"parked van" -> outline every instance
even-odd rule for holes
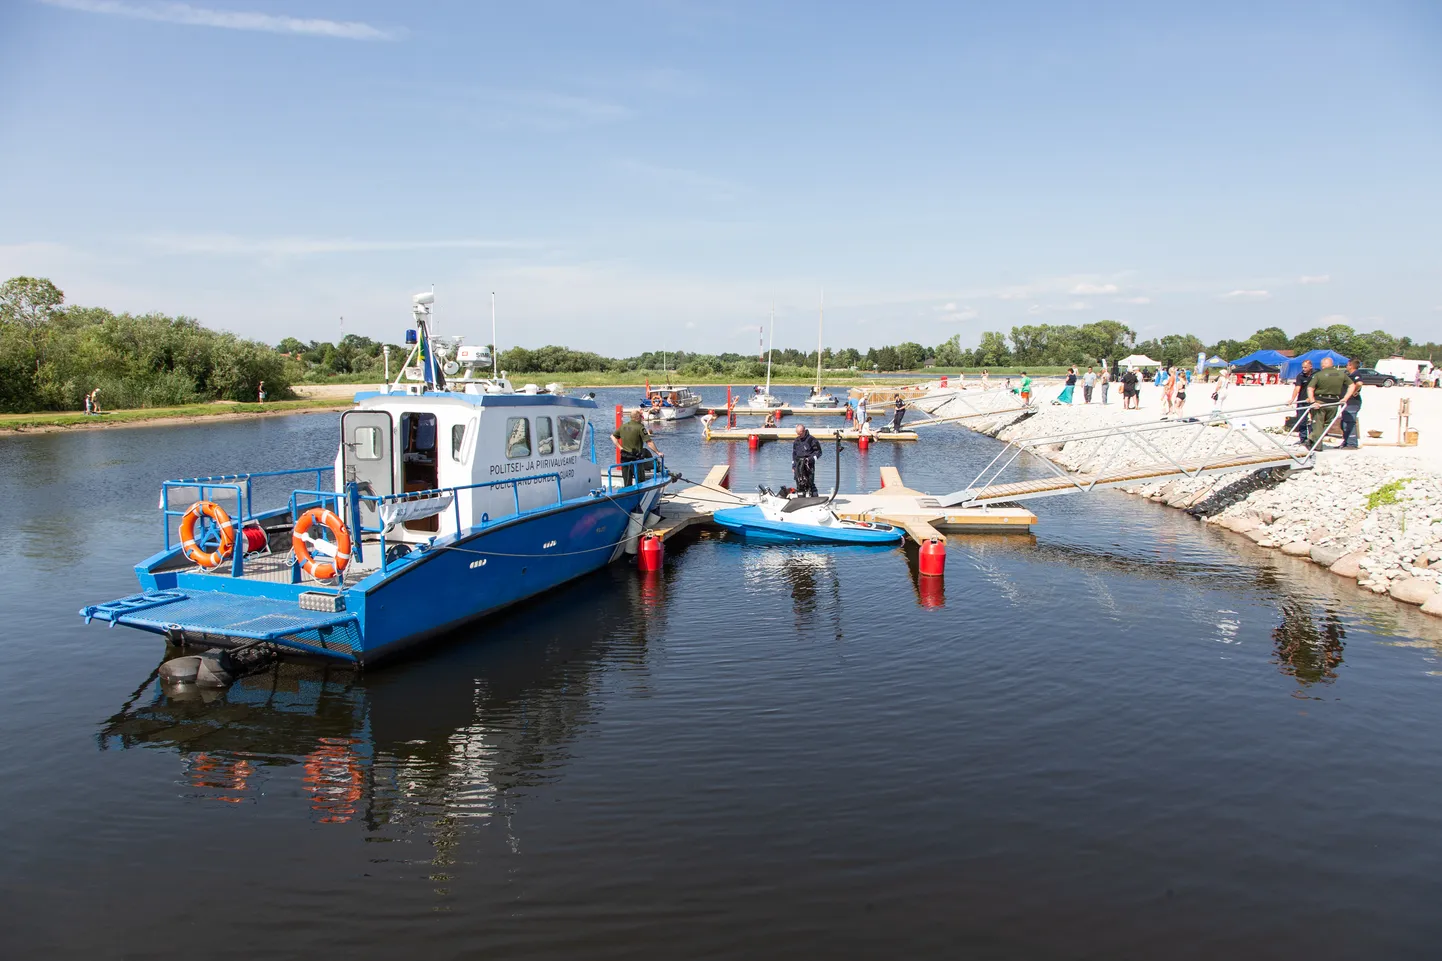
[[[1422,383],[1428,383],[1432,376],[1432,364],[1425,360],[1415,360],[1396,357],[1391,357],[1378,362],[1375,369],[1380,373],[1395,378],[1399,384],[1410,385],[1414,383],[1419,371]]]

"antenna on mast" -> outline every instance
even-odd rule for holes
[[[493,361],[493,378],[498,380],[498,345],[496,341],[496,321],[495,298],[495,292],[491,292],[491,306],[492,340],[491,349]]]

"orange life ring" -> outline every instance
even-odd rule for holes
[[[301,517],[294,527],[292,537],[292,548],[305,573],[317,580],[326,580],[336,577],[346,569],[350,559],[351,539],[343,521],[327,508],[312,508]],[[317,521],[326,527],[335,539],[336,549],[334,557],[329,560],[313,558],[304,536]]]
[[[189,508],[182,518],[179,529],[184,555],[198,566],[209,569],[217,568],[232,553],[235,542],[235,529],[229,516],[223,508],[211,501],[198,501]],[[218,528],[221,542],[215,551],[207,552],[202,550],[195,539],[195,526],[202,514],[210,518]]]

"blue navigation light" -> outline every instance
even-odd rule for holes
[[[407,329],[405,337],[405,343],[408,345],[413,345],[417,343],[417,329]]]

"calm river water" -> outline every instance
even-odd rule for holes
[[[664,575],[648,580],[619,565],[432,648],[428,656],[364,675],[289,664],[206,700],[169,701],[151,675],[165,654],[156,636],[80,623],[78,607],[135,591],[131,565],[157,548],[157,487],[162,478],[330,462],[336,445],[334,414],[235,423],[0,438],[0,840],[0,957],[665,958],[1437,958],[1442,930],[1440,623],[1166,509],[1115,492],[1038,501],[1036,536],[952,538],[942,606],[917,595],[914,552],[756,548],[710,536],[669,551]],[[937,492],[963,486],[997,445],[956,427],[915,444],[845,451],[843,485],[876,487],[879,466],[896,463],[908,485]],[[698,478],[712,462],[732,463],[736,489],[788,477],[787,450],[701,443],[693,422],[657,432],[676,469]]]

